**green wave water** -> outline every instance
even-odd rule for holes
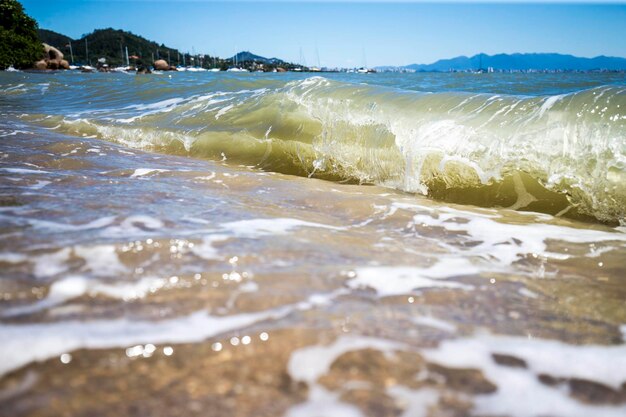
[[[429,93],[315,77],[286,81],[275,79],[241,77],[176,88],[150,81],[140,93],[140,103],[121,105],[121,91],[87,90],[80,99],[85,104],[98,101],[97,108],[61,114],[34,113],[21,116],[26,120],[36,121],[61,132],[81,136],[93,136],[136,148],[181,155],[217,159],[283,173],[343,181],[381,185],[412,193],[419,193],[452,202],[528,210],[622,224],[626,215],[626,88],[622,85],[607,85],[556,95],[524,96],[520,95],[448,91]]]

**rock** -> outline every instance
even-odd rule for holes
[[[152,72],[149,69],[143,66],[139,66],[137,70],[137,74],[149,74]]]
[[[585,403],[600,404],[622,404],[626,402],[626,391],[625,387],[618,391],[606,385],[592,381],[577,378],[573,378],[569,380],[570,395]]]
[[[510,355],[494,353],[492,355],[493,359],[497,364],[505,366],[523,368],[528,368],[527,363],[522,359]]]
[[[169,64],[165,60],[162,59],[155,61],[153,64],[155,70],[164,71],[168,71],[170,68]]]
[[[55,70],[58,69],[69,69],[69,64],[64,58],[64,54],[60,50],[45,43],[43,43],[44,52],[44,56],[43,60],[36,62],[35,66],[38,70],[42,66],[41,62],[46,62],[46,68]]]
[[[171,71],[178,71],[176,66],[170,66],[169,69]]]
[[[56,48],[49,45],[45,43],[43,43],[44,50],[45,54],[45,58],[43,59],[50,61],[55,61],[59,62],[64,59],[64,54]]]
[[[43,70],[47,69],[47,64],[45,60],[39,60],[41,61],[37,61],[34,65],[34,68],[38,70]]]
[[[447,368],[436,364],[432,364],[428,363],[427,367],[430,373],[436,374],[444,379],[446,387],[456,390],[473,394],[489,394],[497,391],[497,386],[495,385],[484,376],[480,370],[476,369]]]

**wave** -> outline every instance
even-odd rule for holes
[[[568,94],[538,97],[460,93],[456,92],[426,93],[338,82],[320,76],[286,83],[242,81],[240,88],[231,79],[229,89],[164,98],[145,104],[137,104],[115,109],[87,111],[68,116],[26,116],[62,132],[83,136],[93,136],[132,147],[173,154],[218,159],[283,173],[384,186],[458,203],[504,207],[624,224],[626,217],[626,86],[604,86]]]

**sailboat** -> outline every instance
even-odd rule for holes
[[[478,70],[472,72],[476,74],[481,74],[489,72],[483,68],[482,57],[483,59],[483,53],[480,53],[479,56],[479,66]]]
[[[366,58],[365,51],[363,48],[363,66],[357,69],[356,70],[357,73],[365,74],[366,73],[374,73],[377,71],[376,70],[368,68]]]
[[[248,72],[248,70],[240,67],[238,65],[238,57],[239,53],[236,53],[234,56],[234,67],[229,68],[227,71],[230,72]]]

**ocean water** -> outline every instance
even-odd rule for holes
[[[626,416],[626,77],[622,74],[300,74],[165,73],[152,75],[0,72],[0,415],[13,416],[147,416]]]

